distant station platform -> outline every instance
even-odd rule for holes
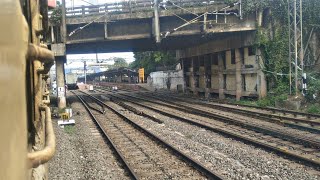
[[[87,75],[86,80],[88,82],[104,82],[123,83],[138,83],[138,72],[128,68],[116,68],[118,69],[114,69],[97,73],[95,73]],[[79,79],[78,77],[78,82],[85,82],[84,77],[80,77]]]

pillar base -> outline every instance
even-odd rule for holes
[[[61,109],[66,108],[66,97],[58,97],[58,108]]]
[[[205,98],[207,99],[211,98],[210,90],[207,88],[205,90]]]
[[[236,101],[240,101],[242,94],[241,90],[239,91],[240,90],[236,90]]]
[[[198,91],[194,89],[192,89],[193,94],[196,96],[198,96]]]
[[[225,99],[224,89],[219,89],[219,99]]]

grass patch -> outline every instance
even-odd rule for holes
[[[61,109],[59,108],[58,112],[60,113],[58,114],[65,113],[65,109],[68,107],[66,107]]]
[[[278,95],[271,95],[271,94],[266,97],[257,101],[257,106],[262,107],[274,107],[276,102],[282,102],[288,98],[288,95],[284,94]]]
[[[287,99],[289,95],[283,94],[278,95],[270,94],[268,96],[262,99],[257,100],[243,99],[239,100],[241,101],[237,101],[234,99],[229,99],[228,101],[233,104],[244,105],[248,105],[262,107],[273,107],[275,106],[275,102],[281,102]]]
[[[308,108],[306,111],[308,113],[316,114],[320,114],[320,105],[318,104],[314,104],[309,107]]]
[[[75,127],[72,125],[67,125],[63,127],[65,128],[64,129],[66,133],[70,134],[74,134],[75,132]]]

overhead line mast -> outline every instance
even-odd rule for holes
[[[295,95],[298,95],[298,72],[300,69],[301,73],[301,77],[303,76],[304,64],[304,59],[303,38],[303,32],[302,11],[302,0],[288,0],[288,12],[289,34],[289,70],[290,90],[290,94],[292,94],[291,90],[292,86],[292,64],[294,64],[295,72],[294,78],[295,82]]]

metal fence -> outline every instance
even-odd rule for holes
[[[153,11],[153,0],[128,0],[126,1],[119,2],[113,3],[108,3],[100,5],[94,5],[77,7],[67,8],[66,13],[67,16],[87,16],[103,14],[127,14],[139,12],[144,12]],[[213,1],[207,0],[173,0],[171,1],[161,2],[161,5],[175,9],[179,7],[185,8],[200,7],[210,6],[213,4],[222,4],[224,0]]]

